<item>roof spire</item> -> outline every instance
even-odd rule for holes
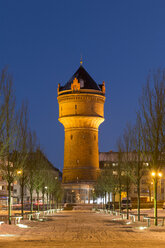
[[[82,59],[82,54],[80,60],[80,64],[81,66],[83,62]]]

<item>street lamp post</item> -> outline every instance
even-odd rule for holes
[[[157,226],[157,189],[158,179],[162,177],[162,173],[161,172],[157,172],[153,171],[151,174],[154,182],[154,218],[155,216],[154,221],[155,226]]]
[[[23,173],[22,169],[20,169],[16,171],[17,175],[19,179],[20,188],[22,189],[20,189],[21,193],[20,191],[21,199],[21,211],[22,217],[23,219],[24,209],[24,203],[23,202],[24,198],[24,194],[23,179]]]
[[[49,187],[45,186],[47,198],[47,211],[49,207],[48,204],[48,188]]]

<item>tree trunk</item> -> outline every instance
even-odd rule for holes
[[[116,194],[114,192],[113,197],[113,211],[115,211],[115,196]]]
[[[108,194],[108,207],[110,210],[110,191]]]
[[[154,218],[155,216],[154,223],[156,227],[157,225],[157,184],[158,182],[156,177],[155,176],[154,183]]]
[[[126,208],[127,208],[127,219],[129,219],[129,207],[128,207],[128,201],[129,201],[129,187],[128,187],[128,178],[127,178],[127,204],[126,204]],[[128,176],[127,176],[128,177]]]
[[[57,210],[58,208],[58,196],[56,201],[57,205]]]
[[[43,208],[43,212],[45,209],[45,192],[43,190],[42,195]]]
[[[52,209],[54,209],[54,197],[52,193]]]
[[[21,184],[21,212],[22,218],[23,220],[24,210],[24,188],[23,179],[20,181],[22,181]]]
[[[48,191],[47,194],[47,211],[49,209],[48,198]]]
[[[105,209],[106,199],[106,192],[104,192],[103,199],[103,209]]]
[[[30,193],[30,210],[32,214],[33,211],[33,190],[31,188]]]
[[[49,209],[51,209],[51,194],[49,194]]]
[[[139,222],[140,220],[140,181],[138,178],[137,187],[137,191],[138,196],[137,199],[138,197],[137,201],[138,199],[137,205],[138,219]]]
[[[9,224],[11,224],[11,184],[9,181],[8,186],[8,212]]]
[[[121,187],[120,185],[119,194],[119,211],[121,214]]]
[[[150,183],[148,187],[149,193],[149,200],[151,203],[151,187]]]
[[[39,202],[39,191],[37,191],[37,200],[38,212],[40,211]]]
[[[140,221],[140,153],[139,151],[138,153],[138,157],[137,172],[137,207],[138,221]],[[138,142],[139,143],[138,150],[140,151],[140,147],[141,147],[140,143]],[[140,137],[140,132],[138,136]]]

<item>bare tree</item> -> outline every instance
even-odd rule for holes
[[[37,163],[36,152],[37,144],[36,139],[37,141],[36,134],[34,131],[33,133],[29,130],[28,136],[29,150],[27,162],[28,166],[27,177],[27,186],[29,190],[30,194],[30,208],[32,213],[33,211],[33,194],[35,187],[35,181],[38,167],[37,169]]]
[[[104,172],[101,172],[98,177],[96,182],[94,186],[94,193],[93,191],[94,196],[99,197],[101,197],[103,199],[105,195],[106,189],[105,179],[104,176]],[[103,203],[104,205],[104,200]]]
[[[124,153],[123,160],[124,171],[125,183],[124,183],[126,191],[127,199],[127,220],[129,217],[129,207],[128,209],[129,203],[129,195],[132,182],[132,175],[133,171],[132,160],[133,143],[132,145],[132,128],[130,124],[127,124],[126,128],[124,129],[123,138],[122,149]]]
[[[52,194],[54,200],[55,198],[57,209],[59,206],[59,202],[62,202],[64,192],[62,186],[61,187],[61,182],[58,177],[57,180],[55,176],[54,187]]]
[[[121,212],[121,194],[123,190],[124,185],[123,184],[123,175],[122,177],[123,169],[123,156],[122,143],[122,139],[120,136],[119,139],[117,141],[118,158],[118,161],[116,169],[117,171],[118,188],[119,198],[119,212]]]
[[[6,85],[6,81],[8,80],[12,80],[12,78],[9,79],[9,77],[12,77],[8,75],[7,68],[4,68],[1,73],[0,76],[0,156],[3,157],[5,149],[6,149],[9,142],[9,140],[5,142],[4,143],[4,138],[3,134],[5,129],[5,109],[4,104],[5,106],[4,93],[4,85]]]
[[[8,208],[9,224],[11,224],[11,200],[12,184],[14,180],[15,176],[15,169],[16,169],[13,163],[11,163],[11,155],[14,150],[15,146],[15,142],[17,134],[16,124],[15,103],[15,97],[13,89],[13,81],[11,75],[6,71],[8,70],[3,70],[1,78],[1,83],[3,80],[2,91],[2,96],[3,102],[2,106],[3,118],[3,131],[1,134],[1,141],[4,147],[3,151],[1,168],[2,170],[3,177],[4,177],[8,184]]]
[[[28,143],[28,129],[29,131],[28,122],[28,117],[29,119],[28,112],[28,107],[27,103],[23,102],[20,110],[18,115],[17,128],[18,126],[17,139],[17,153],[18,151],[17,164],[19,161],[19,182],[21,190],[21,210],[22,216],[23,218],[24,210],[24,194],[25,186],[27,182],[27,177],[28,165],[27,160],[28,162],[28,154],[29,150]]]
[[[147,169],[145,161],[146,159],[143,151],[144,151],[143,139],[142,134],[142,122],[139,113],[137,113],[137,117],[135,125],[133,128],[132,132],[133,148],[133,157],[132,155],[134,173],[133,174],[133,181],[137,188],[137,205],[138,221],[140,221],[140,190],[141,180],[143,175]]]
[[[165,70],[160,72],[160,70],[148,78],[146,86],[143,88],[143,92],[140,101],[140,111],[141,117],[143,121],[143,139],[145,147],[146,156],[149,156],[150,162],[150,169],[154,171],[155,175],[154,180],[154,209],[155,225],[157,225],[157,194],[158,174],[161,170],[162,160],[164,160],[165,144]],[[150,86],[153,82],[153,88]]]
[[[36,151],[36,166],[35,164],[37,171],[36,169],[35,180],[35,189],[37,194],[37,198],[38,210],[39,212],[39,195],[41,190],[42,192],[43,185],[45,178],[45,164],[43,152],[42,153],[41,149],[39,145]]]

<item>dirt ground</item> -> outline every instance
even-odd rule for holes
[[[2,224],[0,227],[0,247],[19,248],[33,247],[38,248],[51,248],[55,247],[68,248],[140,248],[165,248],[165,227],[156,227],[152,226],[143,230],[138,229],[141,226],[146,226],[146,223],[131,223],[127,220],[123,220],[117,216],[111,216],[106,214],[87,211],[63,211],[52,216],[43,221],[31,221],[25,220],[20,223],[28,226],[28,228],[23,228],[13,225]]]

